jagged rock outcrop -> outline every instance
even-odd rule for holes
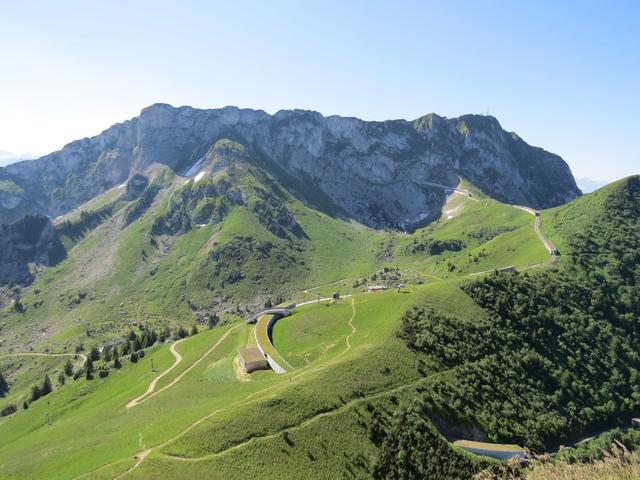
[[[143,110],[138,117],[108,129],[98,136],[73,142],[59,151],[33,161],[20,162],[0,169],[0,220],[13,220],[28,212],[38,212],[54,217],[67,211],[137,174],[146,173],[153,164],[164,164],[182,175],[205,157],[217,140],[227,138],[243,145],[292,191],[313,206],[332,209],[374,227],[393,227],[410,228],[438,216],[445,192],[427,183],[453,185],[463,176],[497,200],[543,208],[567,202],[580,194],[568,166],[559,156],[528,145],[516,135],[503,130],[494,117],[473,115],[450,119],[431,114],[411,122],[403,120],[371,122],[298,110],[277,112],[274,116],[261,111],[231,107],[207,110],[157,104]],[[14,194],[2,189],[3,184],[10,185]]]
[[[66,253],[57,233],[50,220],[42,215],[28,215],[9,225],[0,223],[0,285],[12,281],[21,284],[27,284],[32,280],[35,273],[42,267],[53,265],[64,259]]]

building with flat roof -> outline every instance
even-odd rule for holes
[[[248,347],[240,350],[240,360],[243,367],[246,372],[249,373],[256,370],[261,370],[268,369],[269,367],[267,360],[265,356],[259,348],[255,347]]]
[[[372,285],[374,286],[369,286],[367,290],[369,291],[367,292],[374,292],[383,291],[387,289],[387,286],[385,285]]]

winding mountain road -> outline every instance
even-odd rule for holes
[[[534,216],[535,217],[534,226],[534,230],[541,241],[551,256],[548,260],[542,263],[529,266],[527,269],[542,267],[554,262],[557,256],[557,250],[554,244],[547,238],[543,234],[540,229],[540,215],[538,211],[530,207],[520,205],[510,204],[511,207],[522,210]],[[470,191],[457,187],[459,186],[454,187],[436,183],[423,181],[418,183],[430,186],[443,188],[449,190],[465,195],[470,199],[474,201],[479,201]],[[476,275],[487,272],[479,272],[471,275]],[[306,290],[305,293],[309,293]]]

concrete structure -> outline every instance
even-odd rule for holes
[[[512,458],[518,458],[522,459],[526,458],[526,453],[523,448],[512,444],[498,444],[465,440],[456,440],[453,444],[473,454],[504,460]]]
[[[273,325],[283,316],[276,313],[269,313],[262,316],[258,320],[254,332],[257,346],[266,358],[269,366],[275,373],[282,374],[286,373],[288,371],[282,366],[284,365],[293,371],[293,367],[286,362],[279,354],[273,345],[271,335]],[[270,352],[280,358],[277,360],[267,352]]]
[[[640,418],[632,418],[631,423],[631,427],[636,429],[640,429]]]
[[[256,323],[259,318],[263,315],[269,314],[276,315],[280,317],[288,316],[291,312],[286,308],[270,308],[272,309],[267,309],[253,315],[245,321],[248,324],[252,324]]]
[[[369,286],[367,290],[369,292],[374,292],[383,291],[387,289],[387,286],[383,285],[375,285],[373,286]]]
[[[241,349],[240,352],[240,359],[243,367],[247,373],[257,370],[261,370],[268,369],[269,365],[267,359],[263,353],[259,348],[253,347]]]

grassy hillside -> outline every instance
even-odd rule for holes
[[[341,338],[341,347],[322,356],[308,366],[283,377],[262,371],[247,378],[234,370],[234,358],[239,347],[246,343],[251,327],[240,324],[215,328],[183,341],[177,348],[184,356],[184,360],[157,388],[168,385],[223,336],[223,341],[175,384],[161,393],[128,410],[124,405],[145,390],[149,381],[173,363],[167,346],[154,347],[136,364],[127,364],[104,379],[71,381],[48,396],[46,402],[35,402],[29,410],[0,420],[5,441],[0,449],[4,473],[19,478],[42,476],[50,478],[67,478],[112,462],[127,459],[141,450],[140,445],[157,447],[157,453],[194,457],[225,450],[252,437],[277,433],[314,416],[353,404],[354,408],[370,396],[410,384],[416,377],[412,368],[411,355],[399,341],[386,342],[397,320],[392,312],[401,312],[416,300],[416,295],[389,294],[355,298],[357,314],[353,320],[354,330],[346,345],[346,336]],[[381,308],[387,315],[372,318],[371,313]],[[98,423],[101,432],[94,438],[90,433]],[[392,359],[385,370],[379,365],[388,358]],[[197,420],[203,420],[188,431],[184,428]],[[311,305],[300,311],[324,308]],[[52,424],[42,423],[47,413]],[[323,387],[332,378],[332,389]],[[151,372],[151,360],[157,372]],[[151,456],[148,464],[156,464]]]
[[[640,287],[637,282],[640,265],[640,177],[632,177],[617,183],[594,196],[593,209],[588,206],[589,196],[543,215],[543,225],[557,233],[563,254],[559,267],[533,274],[497,273],[462,285],[462,290],[486,311],[486,316],[473,322],[463,322],[429,306],[421,306],[405,314],[400,335],[421,359],[419,369],[428,379],[422,393],[413,399],[423,418],[438,418],[444,429],[452,432],[462,426],[470,433],[476,427],[492,441],[516,441],[539,451],[600,429],[629,423],[630,416],[638,414],[638,374],[640,362],[635,346],[640,336],[638,326]],[[432,368],[447,375],[429,377]]]
[[[96,361],[94,378],[71,378],[25,410],[0,418],[0,478],[272,478],[277,468],[279,478],[398,478],[468,478],[485,467],[498,472],[498,464],[471,456],[447,443],[456,436],[513,439],[535,445],[612,422],[634,397],[627,384],[635,366],[622,330],[635,335],[628,324],[610,326],[611,318],[598,319],[596,338],[587,321],[582,332],[568,329],[583,304],[570,301],[574,286],[558,297],[547,294],[562,273],[587,268],[576,262],[576,231],[590,214],[594,225],[613,229],[595,214],[628,208],[612,189],[600,210],[586,206],[590,196],[542,215],[542,227],[559,246],[563,258],[547,273],[486,275],[505,266],[525,271],[549,258],[534,230],[534,216],[480,195],[451,195],[441,219],[411,234],[376,230],[311,208],[260,167],[260,163],[240,145],[223,140],[197,180],[155,172],[144,192],[130,199],[108,192],[85,210],[88,215],[112,204],[114,208],[69,243],[68,258],[46,271],[20,299],[24,312],[7,305],[2,314],[1,354],[19,350],[70,352],[108,345],[129,333],[172,328],[170,339],[147,348],[137,362],[123,353],[121,368],[115,368],[113,359]],[[606,360],[609,347],[630,355],[605,386],[618,394],[612,411],[605,396],[572,411],[574,425],[569,427],[551,400],[573,409],[564,397],[540,398],[550,361],[555,361],[553,377],[571,384],[566,394],[587,402],[585,373],[561,360],[568,350],[579,352],[595,337],[602,346],[592,357]],[[274,348],[294,368],[283,376],[265,370],[246,375],[239,366],[238,349],[255,343],[252,327],[240,321],[269,303],[310,301],[335,291],[342,293],[340,302],[303,305],[277,323],[273,331]],[[52,359],[38,362],[24,358],[19,368],[14,360],[0,364],[11,384],[10,394],[0,404],[21,400],[46,370],[56,377],[62,364]],[[565,350],[543,351],[554,328],[567,330]],[[197,325],[200,332],[170,346],[180,335],[176,328]],[[555,298],[564,300],[566,324],[555,318]],[[617,292],[635,288],[624,271]],[[600,366],[577,354],[574,360],[589,370]],[[390,285],[386,292],[366,293],[367,285]],[[610,261],[595,266],[614,280]],[[523,302],[533,291],[541,309]],[[411,465],[395,462],[399,458],[411,458]],[[539,378],[529,374],[542,365]],[[219,165],[220,157],[235,160]],[[587,407],[597,413],[586,417]]]

